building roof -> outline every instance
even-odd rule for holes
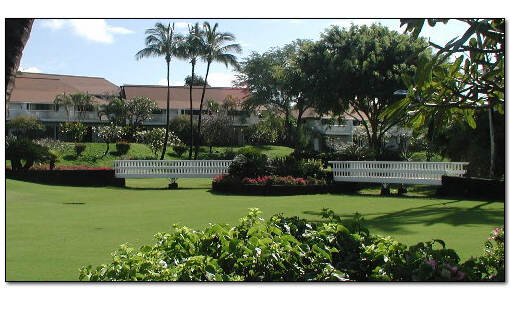
[[[118,95],[120,88],[104,78],[50,74],[32,73],[21,72],[17,74],[15,84],[10,101],[13,102],[52,103],[57,95],[63,93],[71,94],[78,93],[88,93],[95,96],[112,95]]]
[[[147,97],[153,100],[161,108],[166,108],[167,90],[167,86],[143,85],[125,85],[121,87],[126,99],[130,99],[141,96]],[[228,96],[238,99],[242,102],[248,97],[249,93],[246,89],[241,88],[219,87],[207,87],[205,92],[204,101],[204,105],[207,100],[211,99],[221,104]],[[170,86],[170,109],[187,109],[190,107],[189,100],[189,87],[177,86]],[[202,86],[198,87],[193,87],[192,92],[193,108],[199,108],[202,92]]]

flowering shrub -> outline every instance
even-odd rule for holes
[[[134,137],[137,142],[143,143],[149,146],[156,157],[159,151],[163,149],[164,142],[165,136],[165,129],[161,128],[156,128],[154,129],[145,131],[141,131],[134,134]],[[183,144],[180,140],[173,132],[169,131],[169,135],[168,142],[167,146],[171,146]]]
[[[65,154],[71,151],[72,148],[71,148],[70,144],[64,142],[59,140],[55,140],[50,138],[44,138],[42,139],[34,140],[35,143],[44,147],[46,147],[50,150],[56,151],[57,153],[61,154]]]
[[[337,220],[318,223],[295,217],[285,217],[281,214],[273,216],[267,221],[259,217],[260,210],[252,208],[246,217],[242,218],[236,227],[225,224],[211,224],[202,231],[175,225],[172,233],[156,233],[155,244],[142,246],[138,251],[123,244],[113,255],[113,262],[95,267],[87,266],[80,268],[79,279],[91,281],[378,281],[444,281],[485,280],[462,264],[454,250],[445,248],[444,241],[435,240],[408,247],[389,237],[373,236],[363,232],[354,232]]]
[[[59,133],[64,139],[69,140],[75,142],[81,142],[86,132],[86,128],[84,124],[80,122],[67,122],[63,123],[59,123]]]

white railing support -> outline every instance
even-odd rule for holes
[[[387,161],[329,161],[332,167],[334,181],[351,182],[370,182],[387,184],[391,183],[396,184],[414,184],[441,185],[441,178],[443,175],[450,176],[461,176],[466,173],[464,166],[468,165],[468,162],[409,162]]]
[[[120,178],[167,178],[171,179],[182,178],[211,178],[221,174],[227,174],[231,160],[114,160],[115,177]]]

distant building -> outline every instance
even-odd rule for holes
[[[62,94],[88,93],[94,96],[98,105],[105,104],[113,97],[119,97],[127,100],[141,96],[148,97],[156,103],[160,110],[152,115],[150,120],[144,122],[144,126],[164,126],[166,122],[166,103],[167,87],[152,85],[124,85],[120,87],[101,77],[92,77],[65,75],[19,72],[16,77],[16,81],[8,107],[7,121],[18,115],[25,115],[35,117],[41,120],[47,129],[46,136],[57,137],[57,125],[62,122],[83,122],[91,126],[108,122],[106,116],[100,117],[97,111],[74,113],[59,109],[53,103],[56,96]],[[342,145],[354,142],[354,133],[362,120],[352,113],[347,112],[341,117],[340,121],[328,116],[317,114],[313,109],[309,109],[302,115],[303,125],[313,134],[312,141],[313,148],[318,151],[337,148]],[[243,88],[217,87],[207,87],[204,98],[203,114],[208,113],[206,101],[211,99],[221,104],[229,97],[242,103],[249,97],[249,91]],[[180,115],[189,115],[190,110],[189,87],[181,86],[171,86],[170,91],[170,120]],[[242,128],[256,123],[260,120],[259,113],[250,113],[239,109],[233,111],[233,122],[238,134],[238,144],[244,144]],[[198,118],[202,86],[192,88],[193,118]],[[92,136],[89,129],[89,140]]]

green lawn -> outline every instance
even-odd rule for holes
[[[73,143],[69,143],[68,151],[61,156],[57,166],[73,166],[82,165],[92,167],[113,167],[112,161],[121,159],[121,156],[116,153],[116,148],[115,144],[110,144],[110,150],[108,154],[102,157],[106,149],[106,144],[102,143],[86,143],[86,149],[80,157],[76,157],[74,153]],[[132,143],[129,151],[124,157],[133,157],[136,159],[148,159],[155,158],[155,156],[147,145],[136,143]],[[271,158],[284,156],[293,152],[292,148],[282,146],[262,145],[264,146],[253,146]],[[170,160],[183,159],[187,159],[187,151],[179,158],[172,148],[169,148],[164,158]],[[213,147],[212,152],[224,152],[228,147]],[[209,147],[201,147],[199,153],[204,154],[209,153]],[[234,152],[241,147],[233,147]],[[10,166],[10,161],[6,161],[6,165]],[[161,153],[159,151],[157,158],[158,160]]]
[[[136,247],[152,242],[152,234],[161,231],[168,231],[174,223],[200,228],[212,222],[222,222],[234,224],[252,207],[262,208],[264,218],[281,212],[314,220],[320,219],[320,208],[328,207],[347,218],[357,211],[368,220],[368,226],[373,233],[392,236],[398,240],[408,244],[439,238],[445,240],[448,247],[456,249],[463,259],[481,254],[484,242],[492,228],[504,224],[504,202],[473,201],[416,197],[382,197],[370,195],[315,195],[268,197],[223,195],[210,192],[210,179],[179,179],[179,190],[164,190],[169,181],[163,179],[127,180],[127,188],[99,188],[51,186],[6,179],[6,277],[7,281],[20,280],[77,280],[79,266],[90,264],[97,265],[111,261],[110,253],[123,243]]]

